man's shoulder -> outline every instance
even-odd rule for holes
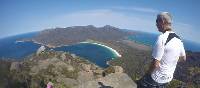
[[[167,32],[160,34],[158,37],[158,39],[164,39],[165,41],[166,37],[167,39],[170,33],[175,33],[173,32]]]
[[[160,34],[157,39],[159,40],[163,40],[166,36],[166,34]]]

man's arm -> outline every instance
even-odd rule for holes
[[[185,50],[183,45],[182,43],[181,47],[179,59],[179,61],[186,61],[186,55]]]
[[[151,74],[155,69],[159,67],[160,63],[160,61],[164,53],[164,45],[163,38],[161,37],[164,37],[160,35],[157,40],[153,48],[152,55],[152,61],[149,68],[147,72],[147,74]]]
[[[155,69],[159,67],[160,61],[156,59],[153,58],[153,59],[147,72],[147,74],[151,74]]]

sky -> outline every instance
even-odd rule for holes
[[[0,38],[13,35],[30,32],[36,31],[40,31],[46,29],[59,27],[80,26],[93,25],[97,27],[100,27],[105,25],[109,25],[124,29],[136,30],[154,33],[158,33],[155,22],[157,14],[161,12],[167,11],[167,12],[171,13],[173,21],[173,30],[182,37],[182,38],[200,43],[198,35],[200,34],[200,24],[199,20],[200,12],[199,7],[200,9],[200,0],[0,0]]]

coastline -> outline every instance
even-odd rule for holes
[[[18,40],[14,42],[17,43],[28,42],[32,42],[36,44],[50,48],[51,48],[62,47],[60,46],[55,46],[48,44],[47,45],[36,41],[34,40]]]
[[[81,43],[86,43],[98,45],[108,49],[112,52],[118,57],[122,57],[121,53],[120,55],[119,53],[120,52],[118,52],[114,49],[110,47],[99,43],[87,41],[83,42],[78,42]],[[54,46],[49,44],[47,45],[43,44],[33,40],[31,40],[31,42],[41,45],[45,46],[49,48],[54,48],[61,47],[63,46]],[[27,42],[25,41],[21,40],[23,41],[16,41],[16,43],[23,42]],[[62,45],[65,46],[69,46],[67,45]],[[78,44],[78,43],[77,42],[77,44]],[[113,58],[112,57],[112,59],[113,59]]]
[[[104,47],[108,49],[112,52],[118,57],[122,57],[122,55],[120,54],[114,49],[110,47],[99,43],[91,42],[79,42],[82,43],[86,43],[98,45]],[[113,58],[112,57],[112,59],[113,59]]]

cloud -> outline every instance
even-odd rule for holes
[[[157,13],[161,11],[158,10],[150,8],[138,7],[113,7],[113,9],[124,10],[135,11],[139,12],[152,13]]]

